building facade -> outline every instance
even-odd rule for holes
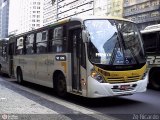
[[[55,0],[57,1],[51,0],[45,0],[44,3],[44,15],[43,20],[44,18],[43,24],[46,25],[53,23],[56,21],[58,21],[72,16],[76,16],[93,15],[94,13],[94,0]],[[54,11],[53,13],[51,12]],[[53,7],[52,5],[53,3]],[[51,17],[52,16],[54,17]]]
[[[77,16],[77,15],[81,16],[88,15],[93,15],[93,12],[94,0],[58,0],[57,7],[58,11],[57,9],[57,19],[59,20],[73,16]]]
[[[96,15],[100,16],[98,15],[102,16],[106,16],[108,14],[107,10],[108,6],[108,0],[95,0],[94,3],[94,15]]]
[[[2,9],[1,8],[2,4],[2,0],[0,0],[0,40],[1,38],[1,23],[2,19],[1,21],[2,17],[1,15]]]
[[[18,34],[26,32],[43,26],[43,0],[12,0],[10,1],[9,18],[9,34]]]
[[[160,24],[160,0],[124,0],[124,14],[123,14],[125,18],[129,19],[136,22],[137,23],[138,23],[140,29],[144,29],[146,26],[156,24]]]
[[[11,1],[7,0],[1,0],[0,6],[1,4],[0,9],[1,9],[0,12],[1,10],[0,16],[0,20],[1,18],[0,23],[0,38],[7,38],[8,36],[8,26],[9,12],[9,2]]]
[[[108,0],[107,7],[107,16],[114,16],[119,17],[123,17],[123,6],[124,2],[123,4],[124,0]]]
[[[57,1],[49,0],[44,0],[43,15],[43,25],[45,26],[49,24],[51,24],[57,21]]]

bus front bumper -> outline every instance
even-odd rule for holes
[[[113,96],[114,96],[131,95],[138,92],[145,92],[147,87],[148,81],[148,76],[147,74],[143,80],[136,81],[138,82],[122,83],[113,84],[105,83],[99,83],[97,80],[93,79],[90,75],[88,78],[88,92],[87,97],[94,98],[104,97]]]

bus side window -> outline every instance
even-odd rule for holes
[[[34,34],[29,34],[31,35],[27,35],[26,41],[25,46],[26,44],[26,54],[33,54],[34,52],[33,43],[34,45]]]
[[[45,31],[37,33],[36,38],[37,52],[38,53],[47,53],[47,37],[48,31]]]
[[[48,42],[47,40],[48,44],[47,42],[48,46],[47,44],[48,48],[48,52],[54,52],[52,50],[52,46],[53,34],[53,29],[49,29],[48,32]]]
[[[144,34],[142,35],[144,42],[144,44],[146,52],[156,52],[157,48],[157,34],[155,33],[152,33],[148,34]]]
[[[3,45],[2,54],[3,59],[4,57],[4,60],[7,60],[7,45],[4,41]]]
[[[2,43],[0,43],[0,56],[2,56]]]
[[[16,50],[16,54],[19,55],[23,54],[23,46],[24,38],[23,37],[19,37],[17,40],[17,43],[16,48],[17,46]]]
[[[58,27],[54,29],[53,37],[52,46],[52,51],[55,52],[62,52],[63,51],[62,46],[63,48],[63,27]]]

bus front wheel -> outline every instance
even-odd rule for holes
[[[23,75],[21,69],[18,69],[17,74],[17,82],[20,84],[24,83],[23,82]]]
[[[149,86],[154,89],[159,90],[160,90],[160,70],[157,70],[153,72],[150,77],[149,82]]]
[[[66,82],[65,78],[63,74],[59,74],[56,78],[55,86],[55,90],[58,96],[63,97],[65,97],[67,93],[66,86]]]

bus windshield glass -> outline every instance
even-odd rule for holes
[[[140,33],[135,24],[131,22],[119,20],[118,20],[96,19],[94,20],[88,20],[84,21],[86,31],[88,32],[88,41],[89,39],[88,46],[88,56],[91,62],[95,64],[115,65],[127,65],[145,63],[146,59],[141,38]]]

